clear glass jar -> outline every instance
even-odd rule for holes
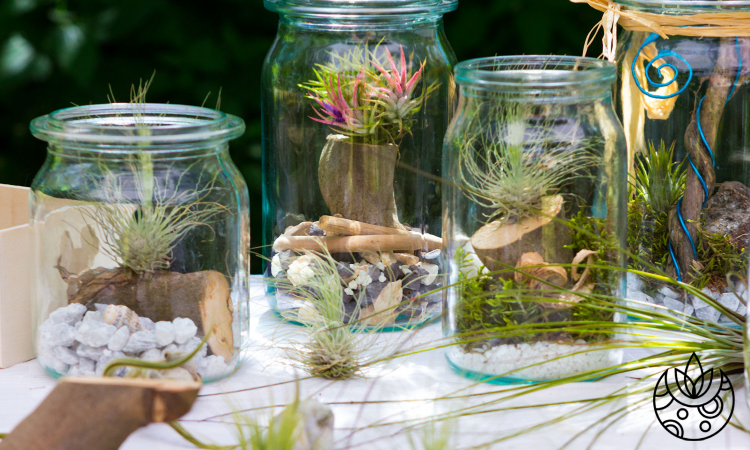
[[[616,109],[623,122],[629,149],[631,181],[634,187],[629,203],[629,248],[634,257],[630,262],[631,267],[657,273],[662,272],[698,288],[741,316],[745,314],[747,297],[744,279],[730,274],[746,274],[748,233],[750,229],[750,145],[750,129],[744,120],[750,104],[746,82],[750,67],[750,41],[745,37],[670,36],[667,40],[649,31],[623,31],[617,47],[618,79],[616,93]],[[729,321],[718,310],[690,295],[652,279],[628,275],[628,298],[651,302],[708,321]],[[666,2],[630,0],[618,2],[627,10],[671,16],[702,14],[708,27],[711,14],[749,13],[749,1],[717,2],[674,1]],[[701,31],[691,27],[684,27],[687,33]],[[744,297],[744,301],[734,294],[733,288]],[[695,27],[710,31],[696,22]]]
[[[459,107],[445,140],[444,173],[451,182],[444,192],[444,265],[449,268],[451,289],[445,291],[444,333],[456,341],[446,350],[449,363],[462,374],[496,382],[536,382],[609,366],[619,362],[620,352],[600,348],[613,334],[564,331],[542,332],[540,324],[588,321],[616,322],[613,311],[592,309],[593,296],[619,296],[623,288],[624,247],[626,236],[626,148],[621,126],[612,107],[612,84],[615,79],[615,65],[597,59],[553,56],[511,56],[464,61],[456,66],[456,79],[460,88]],[[611,270],[573,267],[581,265],[611,266]]]
[[[441,187],[439,181],[443,138],[455,108],[454,55],[444,33],[442,15],[457,8],[457,0],[379,0],[360,2],[325,0],[266,0],[265,7],[280,14],[278,34],[264,64],[262,83],[263,131],[264,252],[271,307],[293,319],[309,302],[293,293],[320,269],[319,255],[329,252],[340,268],[342,305],[346,322],[363,321],[375,324],[368,319],[374,310],[390,309],[393,313],[382,315],[377,327],[423,322],[441,314],[440,295],[425,295],[440,286]]]
[[[238,118],[206,108],[156,104],[112,104],[68,108],[38,118],[31,122],[33,136],[48,142],[48,157],[32,183],[30,202],[35,264],[35,301],[34,318],[38,361],[52,376],[100,376],[111,359],[129,357],[151,360],[173,360],[194,350],[210,331],[206,344],[186,366],[149,375],[157,377],[190,378],[200,375],[206,382],[232,372],[248,333],[249,199],[245,181],[229,157],[228,142],[244,133],[244,122]]]

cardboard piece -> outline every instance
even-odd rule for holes
[[[32,331],[32,289],[31,236],[29,224],[28,188],[5,185],[0,184],[0,369],[35,358]]]

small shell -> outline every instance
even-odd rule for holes
[[[108,305],[103,312],[103,319],[105,322],[118,328],[125,325],[131,333],[142,330],[138,315],[124,305]]]

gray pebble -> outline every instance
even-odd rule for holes
[[[155,332],[155,324],[152,320],[147,317],[139,317],[139,323],[142,329],[147,330],[145,331]]]
[[[105,348],[101,347],[96,348],[92,347],[82,344],[77,347],[76,352],[78,355],[84,358],[88,358],[94,360],[99,360],[102,356],[103,352]]]
[[[726,293],[718,297],[717,301],[724,306],[732,311],[736,311],[740,303],[739,298],[733,293]]]
[[[681,293],[673,291],[673,290],[666,286],[664,286],[658,291],[663,297],[668,297],[672,299],[678,299],[681,297]]]

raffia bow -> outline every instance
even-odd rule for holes
[[[617,43],[617,25],[622,26],[624,30],[651,32],[659,34],[664,40],[673,35],[686,36],[709,37],[733,37],[750,36],[750,12],[715,12],[690,15],[676,15],[658,14],[629,10],[609,0],[569,0],[574,3],[584,3],[604,13],[602,19],[592,30],[588,35],[584,49],[584,57],[600,28],[604,30],[603,47],[603,57],[614,62]]]

